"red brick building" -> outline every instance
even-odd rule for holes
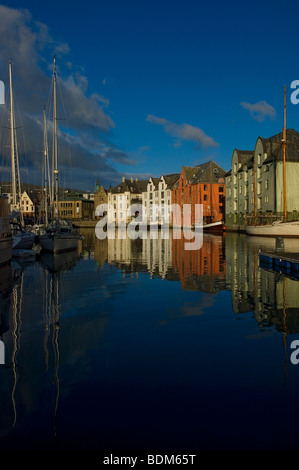
[[[182,168],[179,179],[172,190],[172,204],[178,204],[180,207],[180,211],[173,211],[173,226],[183,225],[183,204],[191,204],[191,225],[193,226],[195,222],[195,204],[203,204],[203,218],[205,223],[220,221],[224,219],[225,209],[225,181],[224,176],[227,172],[213,161],[210,161],[203,164],[193,167],[182,166]]]

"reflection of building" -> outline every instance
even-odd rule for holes
[[[171,232],[169,237],[164,239],[162,235],[164,233],[159,230],[157,239],[151,239],[148,235],[148,237],[142,240],[142,256],[143,262],[147,267],[148,272],[150,273],[151,277],[158,275],[163,279],[167,278],[167,276],[172,267],[172,241]]]
[[[197,290],[213,293],[225,289],[225,261],[224,238],[220,236],[205,234],[203,238],[203,243],[201,249],[195,250],[185,250],[184,245],[186,241],[183,236],[179,239],[172,238],[172,253],[173,267],[179,270],[182,287],[186,289]]]
[[[183,166],[180,175],[179,179],[172,189],[172,203],[179,205],[180,211],[174,211],[173,218],[173,226],[190,225],[184,221],[184,204],[190,204],[191,208],[191,225],[195,225],[196,219],[195,206],[201,204],[203,208],[203,218],[205,222],[214,222],[223,220],[224,216],[225,208],[224,204],[225,200],[225,182],[224,178],[225,172],[221,167],[212,161],[193,167],[189,167]]]
[[[226,260],[226,279],[227,289],[231,290],[233,311],[237,313],[253,312],[256,320],[261,327],[274,325],[278,331],[286,333],[299,333],[299,296],[298,281],[264,269],[259,266],[259,252],[260,248],[274,250],[275,240],[266,238],[256,240],[256,237],[248,237],[243,234],[235,234],[231,233],[226,235],[226,248],[225,252]]]

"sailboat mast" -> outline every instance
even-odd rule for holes
[[[47,225],[48,221],[48,189],[50,181],[49,165],[48,150],[47,132],[46,115],[46,110],[44,105],[43,114],[43,118],[44,140],[44,198],[45,218],[45,222]],[[50,196],[50,205],[52,201],[51,195]]]
[[[283,137],[283,141],[282,139],[283,145],[283,189],[284,209],[284,218],[286,221],[287,217],[287,210],[286,189],[286,85],[284,85],[284,118]]]
[[[55,176],[55,205],[56,219],[56,223],[58,223],[58,174],[57,141],[57,118],[56,95],[56,83],[57,79],[56,74],[56,58],[54,58],[53,84],[53,165],[54,163],[53,180]]]
[[[12,65],[10,60],[9,65],[9,72],[10,94],[10,120],[11,142],[11,158],[12,180],[12,186],[13,204],[13,208],[16,208],[17,202],[17,194],[16,182],[15,159],[15,144],[14,140],[15,136],[14,127],[14,105],[13,101],[12,78],[12,72],[11,67]]]
[[[23,224],[23,214],[21,204],[21,192],[20,175],[18,153],[18,149],[16,131],[15,121],[14,104],[13,89],[12,82],[12,63],[10,60],[9,65],[9,72],[10,94],[10,120],[11,142],[11,158],[12,180],[13,208],[19,210],[22,224]]]

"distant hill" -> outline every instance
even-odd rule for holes
[[[43,191],[43,187],[40,185],[22,183],[22,192],[25,191],[29,192],[32,191],[36,192]],[[3,182],[1,183],[0,184],[0,193],[11,193],[12,191],[12,186],[10,182]],[[63,188],[65,189],[60,189],[59,194],[65,194],[66,190],[69,194],[80,193],[85,193],[89,192],[81,189],[67,188]]]

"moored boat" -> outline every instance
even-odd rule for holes
[[[15,120],[14,101],[12,79],[12,65],[10,61],[9,66],[10,99],[10,136],[11,158],[11,168],[13,207],[10,217],[13,241],[12,249],[31,249],[33,246],[36,240],[35,234],[32,233],[24,228],[24,224],[21,200],[21,184],[17,140]]]
[[[13,238],[9,218],[9,209],[7,197],[3,195],[0,195],[0,266],[8,263],[11,261],[12,255]]]
[[[54,189],[54,180],[55,182],[55,195],[53,190],[50,198],[51,202],[52,222],[46,228],[44,232],[39,234],[38,238],[42,250],[48,251],[54,253],[59,253],[77,249],[79,240],[82,238],[69,221],[59,219],[59,199],[58,176],[59,172],[58,167],[58,153],[57,132],[56,99],[56,83],[57,79],[56,72],[56,59],[54,59],[53,80],[53,84],[54,88],[53,93],[53,147],[54,155],[52,156],[53,160],[52,184]],[[54,208],[56,216],[54,216]]]
[[[271,224],[259,225],[247,225],[245,228],[247,235],[261,236],[270,237],[268,236],[281,237],[288,237],[295,238],[299,237],[299,221],[292,221],[288,222],[280,221],[276,221]]]

